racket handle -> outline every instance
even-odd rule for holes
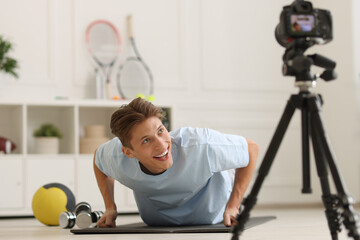
[[[134,37],[133,32],[133,28],[132,15],[128,15],[127,18],[127,22],[128,32],[129,38],[133,38]]]
[[[104,90],[103,79],[101,75],[101,73],[98,69],[94,70],[96,71],[96,93],[97,99],[104,99]]]
[[[106,98],[108,99],[112,99],[111,92],[111,88],[110,83],[108,80],[106,83]]]

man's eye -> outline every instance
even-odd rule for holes
[[[159,133],[163,133],[164,131],[164,129],[162,127],[160,130],[159,128]]]
[[[150,139],[148,138],[146,139],[145,140],[144,138],[143,143],[146,143],[150,141]]]

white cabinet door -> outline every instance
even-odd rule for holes
[[[21,158],[6,158],[0,157],[0,163],[2,167],[0,169],[1,182],[0,187],[1,196],[0,199],[0,210],[7,210],[18,209],[23,207],[23,181],[22,168],[23,166]]]
[[[40,156],[36,157],[37,156],[27,158],[26,177],[27,181],[26,194],[26,207],[31,209],[32,200],[33,196],[37,190],[41,187],[46,184],[53,183],[60,183],[66,185],[75,195],[74,188],[74,181],[75,177],[74,173],[75,165],[75,161],[73,157],[62,157],[58,155],[54,156]]]

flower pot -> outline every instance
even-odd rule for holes
[[[85,136],[88,138],[103,138],[105,135],[105,126],[103,125],[89,125],[85,126]]]
[[[39,154],[58,154],[59,152],[59,138],[55,137],[36,137],[35,140],[35,152]]]
[[[85,126],[85,137],[80,139],[80,154],[93,154],[98,147],[109,140],[110,139],[105,136],[105,125],[89,125]]]
[[[80,141],[80,154],[93,154],[98,147],[109,140],[109,138],[103,137],[101,138],[81,138]]]

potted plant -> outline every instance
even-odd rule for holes
[[[33,135],[35,138],[35,151],[36,153],[47,154],[57,154],[59,151],[59,139],[63,137],[61,133],[57,127],[50,123],[45,123],[47,124],[42,124],[39,128],[34,131]]]
[[[12,44],[8,41],[6,41],[0,34],[0,72],[2,71],[13,76],[13,77],[18,78],[18,74],[14,71],[18,68],[18,61],[8,56],[9,51],[13,50],[12,49]]]

